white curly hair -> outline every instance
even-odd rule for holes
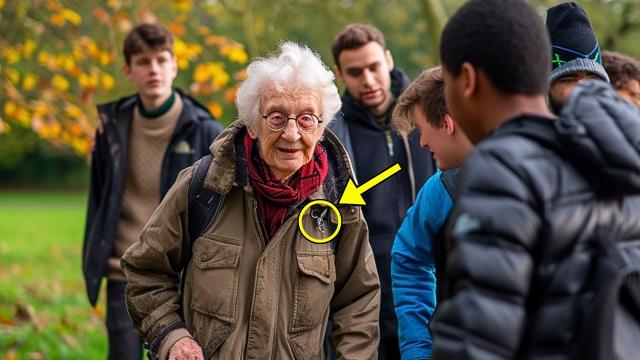
[[[280,92],[293,89],[311,89],[317,92],[320,103],[321,115],[325,126],[330,122],[341,107],[341,102],[337,87],[334,82],[334,75],[321,60],[319,55],[313,52],[309,47],[288,41],[280,44],[278,49],[273,55],[263,58],[258,58],[252,61],[247,69],[247,77],[240,86],[237,92],[235,101],[238,112],[238,119],[246,126],[253,131],[258,130],[258,123],[261,117],[259,111],[260,101],[265,89],[271,88],[275,91]]]

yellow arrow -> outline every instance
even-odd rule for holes
[[[363,193],[378,185],[402,169],[398,163],[396,164],[383,171],[365,183],[358,187],[355,184],[352,179],[350,179],[340,199],[339,204],[366,205],[366,203],[362,197]]]

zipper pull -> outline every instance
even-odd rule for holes
[[[394,147],[393,141],[390,130],[386,129],[388,130],[385,130],[385,136],[387,144],[387,148],[389,156],[392,157],[394,156],[394,151],[393,147]]]

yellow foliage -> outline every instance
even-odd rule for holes
[[[177,9],[180,11],[188,12],[192,7],[192,5],[190,0],[174,0],[174,3]]]
[[[18,108],[16,104],[14,102],[10,101],[6,101],[4,104],[3,109],[5,115],[9,118],[13,118],[17,112]]]
[[[100,54],[99,61],[102,66],[105,66],[111,63],[111,53],[108,51],[101,51]]]
[[[32,105],[33,115],[34,117],[41,118],[48,114],[52,112],[52,110],[48,104],[43,101],[37,101]]]
[[[7,134],[9,133],[11,129],[8,123],[5,123],[0,117],[0,134]],[[0,0],[1,3],[2,0]],[[0,8],[1,10],[1,5]]]
[[[25,58],[30,58],[33,53],[37,47],[37,43],[31,39],[27,39],[22,46],[22,52]]]
[[[38,80],[38,76],[32,73],[27,73],[24,77],[22,83],[22,88],[27,91],[32,90],[37,84]]]
[[[68,72],[72,71],[75,67],[76,66],[75,61],[72,55],[64,54],[63,54],[56,57],[55,58],[55,62],[58,68],[64,69],[64,70]]]
[[[194,70],[193,75],[193,80],[198,83],[207,81],[212,76],[210,75],[208,66],[205,64],[198,64]]]
[[[20,50],[19,52],[16,48],[10,47],[8,47],[3,50],[2,57],[10,64],[14,64],[18,62],[20,59]]]
[[[58,74],[57,74],[55,75],[54,75],[51,81],[52,86],[57,90],[63,92],[67,91],[70,85],[68,80],[62,76]]]
[[[110,75],[106,73],[103,73],[101,77],[101,84],[102,88],[106,91],[109,91],[114,87],[115,83],[115,79]]]
[[[217,102],[207,103],[207,107],[211,113],[215,118],[221,118],[223,114],[223,110],[219,103],[215,103]]]
[[[14,116],[14,118],[19,124],[24,126],[27,127],[30,125],[31,121],[31,116],[27,108],[22,107],[18,107],[18,108]]]
[[[92,90],[96,88],[98,85],[98,77],[97,73],[93,72],[95,73],[89,74],[83,73],[79,75],[78,81],[81,87],[88,90]]]
[[[230,61],[235,62],[239,64],[246,64],[248,60],[248,55],[245,51],[241,45],[238,44],[236,45],[228,48],[228,49],[225,54],[223,51],[223,54],[227,56]]]
[[[1,9],[3,8],[5,4],[5,0],[0,0],[0,9]]]
[[[78,107],[72,104],[67,104],[64,111],[69,116],[73,118],[78,118],[82,116],[83,115],[82,110]],[[77,126],[78,125],[72,124],[70,125],[75,126],[73,125]]]
[[[37,57],[40,64],[48,68],[49,69],[55,69],[57,68],[56,64],[56,60],[57,60],[56,56],[44,50],[39,52]]]
[[[82,18],[78,13],[73,10],[66,8],[60,12],[60,16],[71,23],[77,26],[81,24]]]
[[[11,68],[6,68],[5,72],[7,76],[7,77],[14,85],[18,85],[20,81],[20,74],[18,70]]]
[[[64,18],[60,13],[55,13],[57,14],[53,14],[50,18],[50,22],[54,25],[60,27],[62,27],[65,23],[66,22]]]

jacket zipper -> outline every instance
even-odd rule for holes
[[[261,250],[264,250],[266,246],[265,236],[266,232],[262,223],[260,220],[258,213],[258,206],[257,201],[254,197],[253,201],[254,207],[254,217],[261,246]]]
[[[388,153],[389,157],[393,157],[394,156],[393,141],[391,133],[392,132],[388,129],[385,130],[385,135]]]

